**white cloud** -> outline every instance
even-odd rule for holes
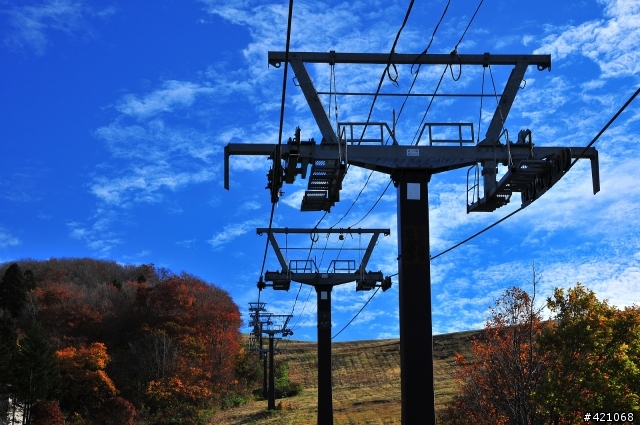
[[[129,160],[129,164],[119,165],[115,176],[96,176],[90,190],[101,200],[114,204],[125,204],[129,202],[156,202],[162,199],[164,189],[175,190],[191,184],[209,181],[219,174],[221,163],[215,160],[223,149],[213,141],[213,135],[191,128],[174,128],[165,124],[163,119],[154,119],[145,124],[123,125],[120,119],[96,130],[95,135],[106,142],[108,148],[115,158]]]
[[[6,230],[0,227],[0,248],[4,248],[14,246],[21,244],[21,242],[19,239],[12,235]]]
[[[240,206],[240,210],[243,211],[252,211],[257,210],[261,208],[261,204],[259,202],[255,201],[246,201]]]
[[[91,192],[103,201],[111,204],[127,206],[129,202],[155,203],[163,198],[162,189],[176,190],[189,184],[205,182],[213,179],[216,174],[212,171],[204,168],[196,172],[176,172],[166,165],[149,165],[131,170],[129,171],[134,175],[110,179],[103,177],[96,178],[95,183],[91,185]]]
[[[205,94],[211,94],[215,91],[213,88],[200,85],[196,83],[184,81],[168,80],[163,83],[162,87],[141,98],[131,94],[125,96],[116,107],[117,110],[127,115],[142,119],[145,119],[164,112],[170,112],[177,108],[183,108],[191,106],[194,102],[197,96]]]
[[[122,242],[113,231],[109,230],[115,218],[115,212],[103,209],[99,209],[90,219],[95,220],[93,224],[88,226],[74,221],[67,223],[67,227],[71,230],[69,236],[75,239],[85,242],[88,248],[100,256],[105,257],[109,256],[113,248]]]
[[[256,219],[250,220],[240,223],[231,224],[224,227],[222,231],[213,235],[211,239],[207,241],[213,248],[218,248],[227,243],[232,241],[237,237],[243,235],[252,230],[255,230],[256,226],[263,224],[263,220]]]
[[[636,76],[640,70],[640,51],[637,47],[640,43],[640,7],[638,2],[634,0],[599,0],[605,7],[604,14],[605,18],[582,23],[580,25],[563,28],[562,32],[551,34],[544,38],[541,46],[533,53],[549,53],[556,59],[563,59],[571,55],[580,54],[594,61],[600,68],[603,77],[613,77]]]
[[[88,25],[87,19],[94,16],[101,17],[109,16],[116,11],[112,8],[107,8],[96,12],[82,1],[62,0],[47,0],[38,4],[27,4],[7,10],[12,28],[11,33],[4,40],[5,44],[11,46],[19,48],[32,48],[36,54],[43,54],[49,42],[50,32],[62,32],[69,35],[76,32],[88,33],[91,31]]]

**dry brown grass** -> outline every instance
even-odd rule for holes
[[[399,340],[377,340],[373,341],[342,342],[332,344],[333,374],[333,407],[335,424],[389,425],[400,424],[400,367]],[[287,352],[280,355],[280,359],[288,363],[290,380],[302,383],[304,390],[300,395],[285,400],[283,404],[292,409],[266,413],[266,401],[253,401],[243,406],[223,411],[214,416],[209,424],[224,424],[235,425],[254,424],[258,425],[269,424],[303,425],[317,423],[317,347],[315,343],[293,342],[286,344]],[[457,368],[454,361],[455,352],[469,354],[470,338],[479,331],[466,332],[434,336],[434,362],[436,409],[442,409],[456,392],[455,376]]]

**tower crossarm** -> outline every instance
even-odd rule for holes
[[[531,65],[536,65],[539,70],[551,69],[551,55],[547,54],[459,54],[455,53],[449,54],[401,54],[395,53],[390,56],[388,53],[348,53],[326,52],[289,52],[289,62],[295,62],[337,64],[383,64],[392,63],[398,65],[404,64],[409,65],[479,65],[483,66],[496,65],[515,65],[521,62],[527,62]],[[270,65],[278,67],[285,61],[286,53],[282,51],[268,51],[268,60]]]
[[[532,156],[536,158],[546,158],[568,148],[566,147],[531,147],[526,144],[516,144],[486,146],[482,145],[470,146],[417,146],[395,145],[378,146],[358,145],[349,146],[348,164],[357,166],[391,175],[396,169],[415,168],[426,168],[433,174],[471,166],[475,164],[494,161],[499,164],[508,165],[513,161],[526,160]],[[297,159],[311,159],[334,158],[339,149],[337,145],[327,145],[307,144],[296,148]],[[571,158],[589,159],[591,163],[593,190],[594,194],[600,190],[598,159],[598,153],[595,148],[569,147]],[[225,147],[226,158],[232,155],[270,155],[274,150],[274,144],[248,144],[232,143]],[[283,160],[288,161],[291,145],[283,145],[281,151]],[[225,182],[228,183],[229,169],[227,160],[225,170]]]

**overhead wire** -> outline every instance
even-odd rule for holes
[[[420,70],[421,64],[418,64],[417,70],[413,73],[413,66],[416,64],[420,57],[426,54],[430,48],[434,40],[436,34],[448,10],[451,0],[449,0],[442,13],[438,22],[434,28],[429,42],[426,48],[417,56],[415,61],[411,68],[411,73],[414,77],[397,116],[395,117],[394,128],[397,124],[403,111],[407,101],[416,82]],[[359,193],[343,216],[338,221],[333,227],[343,220],[351,210],[368,184],[374,172],[372,170]],[[391,183],[390,181],[383,192],[370,210],[360,220],[348,227],[351,228],[363,221],[379,202],[387,191]],[[367,121],[369,121],[373,107],[375,103],[375,96],[374,98]],[[381,82],[375,95],[377,97],[381,86]],[[383,81],[385,75],[383,70],[381,81]],[[384,145],[388,143],[389,139],[388,137]],[[399,34],[399,32],[395,40],[397,41]],[[404,26],[404,22],[402,28],[401,26],[400,32]],[[405,17],[405,23],[408,16]]]
[[[380,288],[379,286],[367,301],[351,320],[337,333],[331,338],[332,340],[336,338],[338,336],[353,322],[369,303],[378,292]]]
[[[391,60],[401,33],[406,24],[415,0],[411,0],[401,27],[398,32],[395,39],[390,52],[389,59],[381,77],[364,126],[360,139],[364,137],[365,132],[371,117],[373,109],[381,88],[385,75],[397,86],[398,73],[394,64],[395,77],[392,77],[390,73]],[[432,43],[436,33],[447,11],[450,4],[449,0],[433,32],[427,48],[416,58],[416,62],[422,55],[426,54]],[[366,187],[373,174],[372,170],[357,196],[343,216],[330,228],[332,228],[341,222],[351,210]],[[398,121],[419,74],[420,65],[419,63],[417,71],[413,74],[413,64],[411,72],[414,76],[412,83],[403,103],[397,118],[394,124]],[[351,229],[362,221],[370,214],[380,201],[390,186],[391,180],[382,193],[373,205],[362,218],[350,226]],[[481,6],[484,0],[481,0],[472,17],[459,40],[454,49],[455,54],[457,54],[457,49],[466,34]],[[332,339],[336,337],[345,329],[349,326],[377,293],[379,289],[378,287],[374,293],[360,310]],[[431,106],[446,72],[446,67],[426,110],[420,125],[422,124]],[[452,69],[452,77],[456,82],[461,76],[461,69],[457,79],[453,75]],[[332,66],[332,73],[335,89],[335,74]],[[336,98],[336,126],[337,124],[337,96]]]
[[[569,171],[577,162],[580,157],[593,145],[629,105],[640,93],[640,86],[633,94],[591,141],[579,154],[570,165],[565,173]],[[501,223],[524,209],[523,207],[519,207],[519,208],[478,232],[458,243],[434,256],[430,256],[430,260],[433,260],[441,256],[466,243]],[[360,310],[337,334],[332,337],[333,340],[336,337],[350,325],[371,300],[379,288],[374,293]],[[394,277],[400,273],[396,273],[394,274],[387,277]]]
[[[286,93],[288,70],[288,62],[290,47],[291,30],[292,24],[293,0],[289,0],[289,5],[286,40],[285,53],[285,64],[283,76],[281,99],[280,117],[279,124],[279,133],[278,144],[276,150],[277,155],[274,161],[274,172],[279,169],[275,166],[275,161],[280,161],[279,153],[282,143],[282,139],[284,120],[284,116]],[[265,267],[269,244],[269,237],[271,234],[276,203],[272,202],[269,221],[268,231],[260,274],[260,282],[262,282]],[[258,304],[260,301],[262,288],[258,287]]]
[[[407,22],[411,12],[415,0],[411,0],[406,12],[403,22],[401,26],[396,35],[394,42],[390,51],[389,56],[386,67],[382,74],[368,114],[368,116],[361,135],[360,138],[361,140],[363,137],[369,122],[379,93],[382,85],[384,81],[385,75],[388,75],[391,81],[397,85],[397,69],[395,79],[390,76],[389,68],[392,63],[392,57],[395,52],[395,48],[397,44],[401,34]],[[395,70],[395,64],[394,67]]]

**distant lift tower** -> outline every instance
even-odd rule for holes
[[[269,374],[268,397],[268,410],[275,410],[275,373],[274,364],[275,346],[274,342],[276,338],[275,335],[280,334],[283,338],[293,334],[291,330],[287,328],[288,323],[292,316],[292,315],[274,315],[270,315],[270,325],[262,327],[262,332],[268,335],[269,339],[269,346],[268,350],[269,356]]]
[[[534,147],[529,129],[521,131],[516,141],[501,142],[505,122],[528,66],[535,65],[539,71],[551,68],[551,55],[431,54],[394,54],[289,52],[289,61],[322,135],[322,142],[302,141],[298,129],[294,138],[282,146],[266,144],[230,144],[225,147],[225,188],[229,189],[229,155],[266,155],[274,162],[268,178],[272,201],[277,201],[282,182],[292,183],[298,174],[305,178],[310,164],[309,186],[301,205],[302,211],[328,211],[338,201],[347,163],[390,175],[397,189],[398,215],[398,255],[402,413],[402,424],[435,423],[433,362],[425,359],[432,359],[432,337],[428,194],[428,184],[433,174],[469,167],[467,185],[467,212],[490,212],[509,203],[514,192],[521,192],[522,208],[536,200],[568,172],[571,158],[590,158],[594,194],[600,191],[598,153],[594,148],[568,147]],[[350,64],[370,64],[476,66],[513,66],[512,70],[483,140],[476,144],[462,135],[462,128],[474,126],[469,123],[426,123],[421,132],[428,128],[429,140],[419,141],[414,145],[402,145],[396,140],[395,125],[390,128],[387,123],[342,123],[334,130],[305,67],[305,63]],[[431,130],[435,126],[451,126],[459,131],[459,138],[446,140],[434,139]],[[285,52],[268,52],[269,64],[278,67],[285,61]],[[379,129],[379,136],[363,138],[366,128]],[[507,171],[498,182],[497,164],[507,167]],[[353,128],[364,128],[360,137],[353,135]],[[385,136],[393,142],[385,145]]]
[[[251,318],[250,326],[254,328],[250,336],[250,350],[255,352],[263,359],[263,398],[267,399],[268,395],[267,374],[267,350],[263,349],[263,328],[272,324],[271,317],[272,313],[267,313],[265,307],[266,303],[262,302],[250,302],[249,314]]]
[[[331,293],[333,286],[356,281],[356,291],[363,290],[370,290],[375,287],[379,286],[385,291],[391,287],[391,277],[384,277],[381,271],[375,272],[365,270],[375,245],[380,234],[389,235],[391,229],[307,229],[285,228],[277,229],[257,228],[258,235],[266,233],[280,263],[282,269],[278,272],[265,271],[265,281],[270,283],[259,282],[260,290],[270,285],[275,290],[289,290],[291,281],[314,286],[317,293],[318,349],[318,408],[317,425],[333,425],[332,391],[331,334]],[[301,260],[291,260],[287,263],[278,244],[275,234],[291,234],[371,234],[371,238],[363,256],[360,264],[357,268],[354,260],[332,260],[326,273],[320,272],[317,267],[314,260],[309,259]]]

